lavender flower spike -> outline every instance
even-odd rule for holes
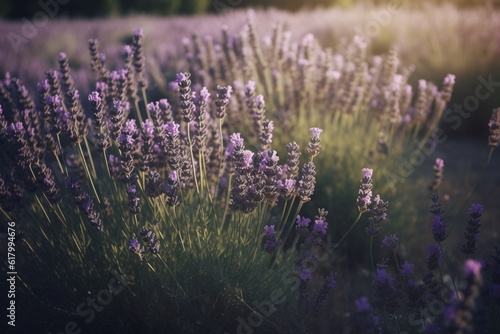
[[[320,144],[322,140],[320,137],[320,133],[324,131],[323,130],[318,128],[311,128],[310,130],[312,133],[312,137],[310,137],[310,141],[308,145],[307,153],[308,153],[311,159],[311,160],[319,154],[321,146]]]
[[[480,218],[483,214],[483,206],[479,204],[471,204],[471,206],[468,210],[468,214],[472,217],[467,221],[466,231],[464,234],[466,242],[461,248],[461,250],[467,257],[472,254],[476,253],[477,249],[476,243],[479,238],[478,234],[479,232],[479,227],[481,226],[480,222]]]
[[[358,210],[362,213],[370,211],[368,207],[371,203],[372,191],[371,192],[372,186],[372,181],[373,169],[364,168],[362,171],[365,177],[361,180],[361,184],[357,198],[357,202]]]

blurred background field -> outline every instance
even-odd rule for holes
[[[228,1],[141,1],[139,6],[135,1],[106,0],[85,3],[73,1],[61,6],[55,19],[37,28],[33,36],[25,36],[26,22],[18,21],[24,17],[31,21],[40,8],[36,1],[19,2],[2,0],[0,13],[5,19],[0,21],[0,74],[10,73],[20,78],[31,92],[35,92],[37,82],[42,81],[48,68],[58,68],[58,54],[64,51],[68,56],[75,81],[81,96],[87,96],[94,88],[95,80],[90,68],[87,40],[98,37],[102,52],[107,56],[106,65],[112,69],[122,68],[120,53],[124,44],[131,42],[133,29],[143,28],[146,72],[150,80],[148,95],[151,101],[164,97],[177,73],[188,70],[184,46],[186,37],[190,42],[193,33],[203,36],[212,36],[216,43],[222,42],[222,26],[235,35],[244,28],[249,10],[253,10],[256,32],[264,45],[271,40],[273,24],[281,21],[284,31],[292,32],[291,41],[299,43],[308,34],[312,33],[322,47],[331,47],[335,53],[342,53],[355,35],[364,35],[371,39],[366,56],[385,55],[396,45],[401,67],[415,68],[407,82],[416,88],[419,78],[441,85],[448,73],[456,74],[456,83],[449,107],[464,105],[465,98],[476,95],[476,88],[481,82],[479,78],[492,77],[494,82],[500,82],[500,1],[406,1],[396,8],[388,1],[315,0],[304,3],[296,1],[240,1],[237,6],[231,6]],[[490,97],[480,102],[476,110],[456,128],[443,121],[439,124],[449,138],[436,147],[414,171],[394,188],[387,187],[384,176],[374,173],[374,193],[383,188],[382,197],[390,201],[388,222],[384,224],[384,234],[396,233],[400,238],[401,254],[420,268],[425,267],[425,246],[433,240],[429,225],[433,216],[427,212],[430,205],[428,186],[433,178],[433,165],[436,157],[445,159],[445,172],[440,194],[450,225],[455,224],[446,245],[451,263],[458,267],[463,255],[457,251],[463,242],[463,231],[467,217],[461,205],[469,196],[476,185],[488,155],[488,122],[493,108],[500,106],[500,87],[496,86]],[[354,203],[366,157],[349,156],[341,146],[349,144],[347,135],[337,143],[328,142],[328,134],[322,145],[325,152],[340,151],[346,156],[318,156],[318,185],[316,195],[303,209],[304,215],[313,216],[320,206],[329,209],[330,236],[337,241],[354,219],[344,209]],[[325,272],[333,268],[351,279],[339,280],[340,290],[335,291],[318,317],[330,324],[340,321],[350,324],[342,329],[348,333],[354,323],[344,320],[352,316],[354,309],[353,300],[369,293],[368,242],[360,224],[343,248],[323,268]],[[485,206],[479,255],[491,254],[494,245],[499,245],[500,189],[500,157],[496,151],[472,201]],[[331,333],[323,321],[309,324],[313,333]],[[398,167],[396,158],[383,167],[395,172]],[[345,171],[346,175],[321,173],[325,170]],[[380,258],[385,250],[379,251],[380,239],[374,248]],[[291,139],[289,134],[279,142],[284,144]],[[308,139],[304,130],[299,137]]]
[[[163,12],[151,9],[148,16],[137,16],[135,11],[124,11],[125,17],[84,19],[80,16],[102,16],[113,13],[105,11],[98,15],[99,9],[87,14],[78,7],[79,2],[65,11],[73,2],[60,6],[59,19],[41,25],[32,36],[24,37],[23,30],[27,24],[19,21],[0,21],[1,34],[0,41],[4,47],[0,51],[0,73],[11,72],[22,79],[27,87],[34,87],[43,76],[47,68],[56,68],[58,54],[64,50],[71,61],[74,76],[82,92],[87,93],[90,88],[89,58],[85,41],[91,38],[98,38],[110,67],[117,67],[122,43],[131,40],[131,31],[137,27],[143,28],[146,36],[145,49],[150,73],[163,75],[173,80],[175,75],[172,66],[183,53],[182,40],[195,32],[201,35],[211,35],[220,41],[222,26],[227,25],[230,32],[238,32],[245,26],[247,11],[243,6],[258,5],[255,10],[257,34],[261,37],[270,36],[273,24],[279,21],[283,23],[284,29],[292,33],[292,41],[298,41],[311,32],[323,47],[341,47],[340,41],[349,41],[356,34],[371,38],[369,54],[376,55],[387,53],[391,46],[397,46],[402,65],[415,65],[415,71],[410,78],[410,83],[414,86],[420,77],[438,84],[446,74],[453,73],[458,77],[452,101],[449,105],[462,104],[465,97],[473,95],[479,76],[486,77],[491,74],[495,78],[500,77],[500,66],[497,60],[500,53],[500,15],[493,5],[457,7],[447,2],[423,1],[416,5],[412,2],[396,1],[400,6],[395,9],[391,2],[374,7],[368,2],[349,6],[328,8],[305,6],[299,11],[290,12],[276,7],[287,7],[279,2],[267,2],[270,6],[265,11],[258,2],[242,1],[240,5],[233,7],[226,3],[220,13],[213,13],[216,2],[205,5],[206,14],[202,16],[178,16],[162,17]],[[470,118],[458,129],[449,133],[478,135],[486,129],[484,125],[488,117],[488,112]],[[499,94],[494,94],[489,99],[480,102],[479,110],[488,110],[500,104]],[[22,1],[25,19],[32,23],[32,11],[41,9],[34,4],[30,13],[29,6]],[[20,13],[10,12],[14,17],[19,18]],[[160,2],[151,1],[159,6],[165,6]],[[318,2],[324,6],[330,2]]]

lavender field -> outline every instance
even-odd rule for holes
[[[275,9],[229,7],[211,14],[169,17],[134,15],[119,18],[42,20],[38,17],[0,22],[0,208],[1,293],[6,296],[0,333],[500,333],[500,156],[500,11],[489,4],[460,10],[452,5],[402,5],[398,1],[383,6],[359,5],[349,8],[303,9],[293,13]]]

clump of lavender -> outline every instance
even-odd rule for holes
[[[267,224],[264,228],[265,232],[264,236],[265,244],[265,248],[266,252],[271,253],[276,249],[279,244],[279,243],[276,239],[276,233],[274,224],[269,226]]]
[[[438,190],[443,178],[444,161],[437,157],[435,163],[433,167],[434,171],[434,178],[432,182],[429,187],[429,191],[435,192]]]
[[[371,204],[372,190],[371,192],[372,186],[372,179],[373,169],[364,168],[362,171],[364,175],[363,179],[361,180],[361,184],[358,195],[357,199],[357,203],[358,209],[360,213],[368,212],[369,210],[368,206]]]
[[[321,146],[320,144],[322,140],[320,137],[321,132],[323,132],[323,130],[318,128],[311,128],[310,130],[312,133],[312,137],[309,138],[309,142],[307,152],[308,153],[311,160],[312,161],[319,153]]]
[[[157,238],[156,234],[153,230],[152,228],[147,228],[143,225],[140,232],[141,236],[143,236],[143,240],[146,244],[152,254],[158,254],[160,246],[160,242]]]
[[[468,210],[468,214],[470,215],[470,219],[467,221],[466,230],[464,234],[466,241],[466,243],[461,247],[461,251],[468,257],[471,255],[476,253],[477,249],[476,243],[479,238],[478,234],[479,232],[479,227],[481,226],[480,222],[480,218],[483,214],[483,206],[479,204],[471,204],[471,206]]]
[[[491,150],[493,150],[498,147],[498,146],[500,142],[500,108],[497,108],[493,110],[489,123],[488,124],[488,125],[490,133],[488,142],[488,146],[489,146]]]

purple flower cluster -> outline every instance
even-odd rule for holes
[[[87,217],[90,222],[92,227],[99,231],[103,231],[104,227],[99,213],[96,209],[93,202],[93,198],[87,193],[82,189],[80,182],[75,176],[70,176],[65,182],[66,186],[73,196],[77,205],[84,213]]]
[[[357,202],[358,210],[362,213],[370,211],[368,207],[371,203],[372,191],[371,192],[372,186],[372,179],[373,169],[364,168],[362,171],[364,175],[363,179],[361,180],[361,184],[357,198]]]
[[[427,249],[428,256],[427,257],[427,266],[430,271],[437,269],[439,265],[439,263],[442,259],[442,255],[441,250],[439,244],[430,244]]]
[[[279,242],[276,238],[276,233],[274,224],[269,226],[267,224],[264,228],[265,232],[264,236],[265,244],[265,248],[266,252],[270,253],[274,252],[279,244]]]
[[[461,247],[461,251],[468,256],[476,253],[477,249],[476,243],[479,238],[478,233],[479,235],[479,227],[481,226],[480,222],[480,218],[483,214],[483,206],[479,204],[471,204],[471,206],[468,210],[468,214],[470,215],[470,219],[466,222],[466,232],[464,232],[465,240],[466,238],[466,243]]]
[[[365,228],[365,232],[372,237],[382,232],[381,222],[387,218],[387,210],[389,203],[382,200],[378,194],[374,199],[369,210],[371,215],[368,219],[370,224]]]
[[[429,187],[429,191],[436,192],[439,188],[440,184],[442,183],[444,166],[444,162],[441,158],[436,158],[435,163],[433,167],[434,171],[434,178],[432,182]]]
[[[141,206],[140,199],[137,194],[136,185],[132,185],[128,188],[127,192],[129,200],[129,209],[132,214],[138,214],[141,210]]]
[[[385,269],[379,268],[372,275],[373,280],[372,283],[373,294],[375,298],[374,303],[375,306],[380,309],[386,311],[390,313],[394,313],[400,307],[401,303],[401,292],[396,288],[395,284],[395,280]]]
[[[311,161],[319,154],[321,146],[320,144],[322,140],[320,137],[320,133],[324,131],[323,130],[318,128],[311,128],[310,130],[312,133],[312,137],[309,138],[309,142],[307,152],[309,154]]]
[[[374,315],[374,311],[369,302],[367,297],[362,297],[355,300],[356,310],[356,319],[357,323],[360,327],[360,329],[365,331],[377,328],[379,324],[380,318]]]
[[[217,87],[217,98],[215,102],[216,108],[216,116],[217,118],[222,119],[226,116],[226,108],[229,103],[231,98],[232,88],[231,86],[224,87],[218,86]]]
[[[130,240],[129,250],[134,253],[138,255],[139,255],[140,259],[142,260],[146,252],[143,245],[141,245],[139,241],[136,239],[134,238]]]
[[[387,248],[396,253],[398,250],[398,239],[394,233],[393,235],[391,235],[385,236],[381,243],[380,249],[381,248]]]
[[[445,211],[441,209],[442,204],[438,202],[439,196],[435,194],[431,194],[430,198],[433,203],[429,211],[430,212],[435,215],[432,221],[432,232],[435,240],[439,243],[443,242],[448,237],[446,230],[447,226],[444,222],[445,219],[443,215]]]
[[[195,110],[195,106],[192,101],[191,82],[189,79],[191,75],[188,73],[178,73],[176,77],[177,82],[179,87],[180,107],[180,112],[183,118],[183,120],[187,123],[191,122],[194,116]]]
[[[489,123],[488,124],[488,125],[490,133],[488,142],[488,146],[489,146],[491,150],[493,150],[498,147],[498,146],[500,142],[500,108],[497,108],[493,110]]]
[[[143,240],[149,249],[152,254],[158,254],[160,246],[160,243],[155,233],[152,228],[147,228],[143,225],[140,232],[141,236],[143,236]]]

